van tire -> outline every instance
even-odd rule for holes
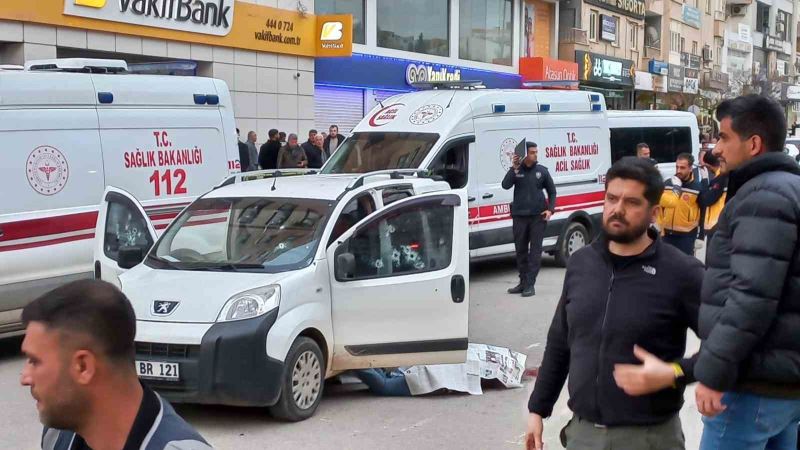
[[[567,262],[571,255],[581,248],[589,244],[589,232],[583,224],[576,222],[571,222],[565,229],[559,241],[558,247],[555,253],[556,264],[561,267],[566,267]]]
[[[310,418],[315,412],[321,400],[324,386],[325,360],[318,344],[313,340],[307,337],[298,337],[288,352],[283,376],[281,382],[281,394],[277,403],[269,408],[270,414],[277,419],[290,422],[298,422]]]

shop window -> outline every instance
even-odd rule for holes
[[[449,56],[449,0],[433,0],[426,2],[421,2],[413,0],[377,0],[377,39],[379,47],[440,56]]]
[[[357,44],[365,44],[365,35],[364,10],[365,12],[364,0],[315,0],[314,4],[315,14],[351,14],[353,17],[353,42]]]
[[[460,0],[459,7],[459,55],[461,59],[511,66],[513,19],[513,0]]]

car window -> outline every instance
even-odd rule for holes
[[[344,233],[357,223],[371,214],[377,209],[373,197],[368,193],[364,193],[350,200],[345,206],[336,221],[328,243],[328,246]]]
[[[355,269],[352,277],[347,281],[394,276],[398,276],[444,269],[450,265],[452,257],[454,207],[428,202],[399,209],[384,217],[375,220],[359,230],[337,249],[337,255],[347,252],[353,254],[355,261]]]
[[[125,247],[141,247],[145,252],[152,247],[153,241],[147,227],[146,220],[136,206],[127,199],[121,196],[119,198],[115,196],[109,199],[103,248],[105,256],[117,262],[119,249]]]
[[[400,200],[413,196],[413,188],[409,185],[403,185],[401,186],[391,186],[380,190],[382,198],[383,203],[384,207],[389,205]]]

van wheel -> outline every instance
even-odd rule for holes
[[[285,369],[282,381],[281,394],[277,403],[269,409],[271,414],[278,419],[293,422],[297,422],[307,419],[313,415],[320,402],[324,385],[325,363],[320,348],[314,340],[306,337],[299,337],[292,346],[287,356]]]
[[[585,226],[577,222],[571,222],[566,228],[560,240],[560,243],[555,255],[557,264],[562,267],[566,267],[568,259],[577,251],[586,246],[589,242],[589,233]]]

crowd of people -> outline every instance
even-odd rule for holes
[[[343,141],[344,137],[339,134],[339,129],[337,125],[331,125],[327,132],[319,132],[315,129],[309,130],[307,142],[300,144],[297,134],[292,133],[288,134],[275,129],[270,129],[268,133],[268,140],[259,147],[257,146],[258,134],[254,131],[248,131],[246,141],[241,141],[240,131],[237,127],[239,158],[242,172],[261,170],[288,169],[302,168],[315,169],[321,168],[327,160]]]

